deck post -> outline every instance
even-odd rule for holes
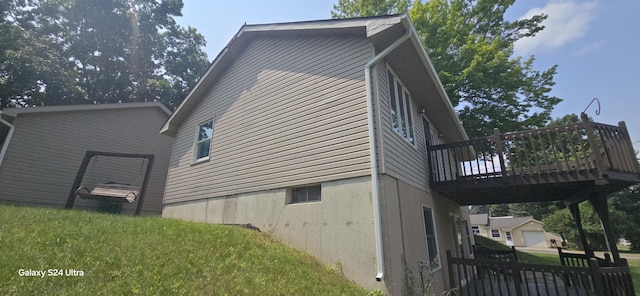
[[[581,220],[579,208],[579,203],[575,203],[568,205],[568,207],[576,223],[581,240],[582,245],[585,253],[588,257],[593,257],[595,256],[588,243],[587,237],[582,225]]]
[[[593,207],[600,220],[601,224],[604,231],[605,239],[607,246],[613,257],[614,261],[616,265],[620,263],[620,255],[616,245],[616,241],[613,235],[612,230],[610,223],[608,207],[607,198],[606,194],[602,193],[594,194],[589,198],[589,200]]]
[[[588,259],[588,262],[589,268],[591,272],[591,276],[593,280],[594,288],[596,292],[596,295],[606,295],[606,293],[599,265],[597,259],[592,257]]]
[[[458,288],[458,285],[456,284],[454,270],[454,266],[452,260],[451,250],[446,250],[447,263],[449,274],[449,283],[450,285],[449,289],[452,290]]]
[[[494,141],[496,145],[496,152],[499,160],[501,172],[503,176],[507,173],[507,172],[504,159],[503,150],[501,139],[501,135],[499,129],[494,127],[493,131],[494,135]]]
[[[604,179],[605,171],[603,165],[603,161],[598,144],[597,140],[595,136],[593,127],[591,122],[586,114],[582,112],[581,117],[586,134],[588,142],[591,147],[591,154],[595,162],[598,177],[599,181]]]

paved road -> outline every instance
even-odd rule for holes
[[[517,247],[515,248],[519,251],[530,253],[539,253],[552,254],[556,254],[558,253],[557,249],[553,248],[544,248],[522,247]],[[622,253],[620,254],[622,258],[633,259],[640,259],[640,253]],[[567,250],[567,252],[576,253],[583,253],[582,251],[576,250]],[[598,257],[602,258],[604,257],[603,252],[595,252]]]

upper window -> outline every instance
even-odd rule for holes
[[[312,186],[297,187],[291,188],[291,199],[290,203],[301,203],[306,202],[321,201],[321,185],[310,185]]]
[[[409,93],[405,86],[400,81],[389,68],[388,72],[389,94],[391,114],[391,121],[393,129],[412,144],[415,144],[414,130],[412,117],[411,98]]]
[[[423,217],[425,225],[426,239],[427,248],[428,256],[428,265],[431,271],[435,271],[441,267],[440,259],[437,242],[437,237],[435,227],[435,223],[433,215],[432,209],[426,206],[423,206]]]
[[[495,238],[499,238],[501,237],[500,230],[494,229],[492,229],[491,232],[491,237]]]
[[[211,141],[213,133],[213,120],[209,120],[198,125],[196,131],[196,135],[194,145],[194,152],[193,161],[196,162],[205,160],[209,159],[211,145]]]
[[[472,230],[474,235],[480,235],[480,230],[479,226],[472,226]]]

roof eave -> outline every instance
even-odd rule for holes
[[[170,117],[171,111],[159,102],[135,102],[133,103],[124,103],[102,104],[87,104],[65,105],[59,105],[35,107],[6,108],[0,113],[4,116],[16,117],[21,114],[29,114],[44,113],[61,112],[80,111],[103,110],[133,108],[159,108]]]

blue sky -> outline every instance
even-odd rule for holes
[[[640,26],[637,18],[640,11],[640,1],[634,0],[609,1],[551,0],[532,1],[520,0],[507,12],[507,17],[514,20],[543,12],[549,15],[544,24],[546,28],[536,36],[516,43],[515,55],[526,57],[532,55],[536,56],[535,68],[544,70],[555,64],[559,65],[552,94],[563,99],[553,113],[554,118],[571,113],[580,114],[595,96],[601,103],[601,115],[595,115],[596,103],[586,111],[595,121],[616,125],[623,120],[629,129],[636,150],[640,150],[640,95],[636,87],[640,86]],[[324,19],[330,18],[330,11],[337,0],[212,1],[184,0],[183,16],[177,20],[181,25],[194,27],[205,36],[207,43],[206,51],[210,60],[215,57],[244,23],[253,24]]]

